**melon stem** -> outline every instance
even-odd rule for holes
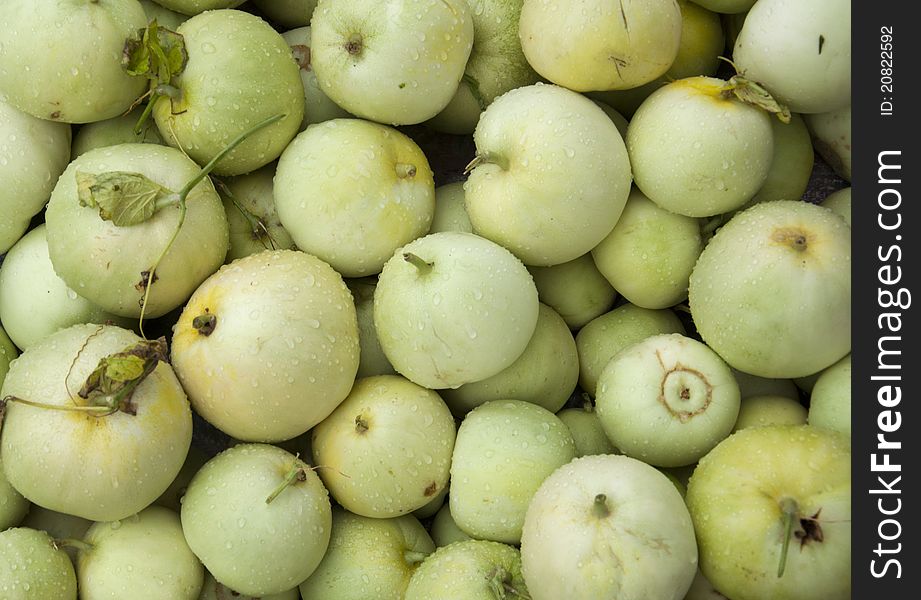
[[[428,555],[424,553],[415,551],[408,550],[404,552],[404,559],[407,564],[414,565],[422,562]]]
[[[403,163],[396,163],[395,168],[396,173],[398,178],[403,179],[413,178],[416,174],[417,170],[415,166],[411,164]]]
[[[269,504],[279,496],[283,491],[296,482],[302,482],[306,480],[306,470],[302,467],[296,464],[286,475],[281,484],[266,498],[265,503]]]
[[[61,539],[54,539],[53,541],[55,548],[63,548],[68,547],[76,549],[81,552],[91,552],[95,547],[91,544],[82,540],[70,538],[63,538]]]
[[[486,153],[478,154],[467,165],[464,170],[464,174],[469,174],[478,166],[485,164],[494,164],[498,166],[503,170],[508,170],[510,165],[507,158],[487,152]]]
[[[794,524],[799,511],[796,501],[790,498],[784,498],[780,503],[783,518],[784,532],[780,558],[777,575],[778,578],[782,577],[784,573],[790,542],[793,535]]]
[[[403,252],[403,259],[417,268],[420,274],[426,274],[432,270],[433,265],[434,264],[426,261],[414,253],[408,252]]]
[[[612,513],[607,503],[607,498],[605,494],[599,494],[595,496],[592,511],[595,516],[600,519],[607,517]]]

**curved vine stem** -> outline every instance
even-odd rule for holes
[[[119,409],[109,406],[93,405],[89,406],[73,405],[75,406],[57,405],[37,402],[13,396],[7,396],[0,400],[4,405],[13,402],[36,408],[69,412],[82,412],[96,415],[97,416],[107,416],[115,413]]]
[[[230,189],[227,183],[217,178],[211,178],[222,194],[227,197],[247,223],[253,235],[266,250],[277,250],[278,246],[271,233],[263,220],[251,211],[246,208],[236,197]],[[264,241],[268,239],[268,244]]]
[[[175,241],[184,223],[187,211],[187,197],[194,187],[204,179],[213,170],[217,163],[253,133],[271,124],[284,118],[286,114],[278,114],[266,119],[240,134],[206,164],[176,195],[179,208],[178,223],[167,244],[161,252],[147,275],[147,280],[139,318],[139,330],[142,338],[147,339],[143,329],[143,323],[150,292],[156,274],[156,270],[160,263]]]
[[[160,99],[161,95],[151,90],[149,100],[141,114],[133,129],[134,134],[139,136],[142,132],[144,127],[152,112],[154,104]]]

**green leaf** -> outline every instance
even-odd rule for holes
[[[138,377],[143,373],[144,367],[144,360],[138,356],[132,355],[125,356],[115,355],[106,360],[105,371],[105,377],[115,382],[122,383],[129,381]]]
[[[790,123],[792,116],[790,110],[784,105],[779,102],[762,86],[756,82],[739,75],[735,75],[728,81],[727,88],[738,100],[760,108],[771,114],[776,115],[779,120],[784,123]]]
[[[171,84],[174,77],[182,73],[186,65],[188,58],[182,34],[160,27],[154,18],[145,29],[138,30],[135,36],[126,40],[123,52],[122,63],[128,74],[135,76],[146,76],[153,82],[153,86]]]
[[[123,64],[128,74],[133,76],[146,75],[149,71],[150,64],[149,49],[142,40],[128,39],[123,50]]]
[[[150,89],[137,102],[149,96],[148,105],[141,115],[134,131],[138,133],[146,121],[154,104],[164,95],[163,90],[172,89],[175,93],[168,93],[171,103],[177,100],[180,93],[173,80],[184,71],[188,58],[183,36],[178,33],[159,26],[155,18],[143,29],[138,30],[134,36],[127,39],[123,48],[122,64],[129,75],[147,77],[150,81]]]
[[[98,406],[106,406],[116,410],[136,415],[136,408],[130,401],[136,387],[155,369],[159,362],[167,362],[168,352],[166,339],[162,337],[156,340],[142,340],[120,352],[102,358],[79,391],[79,396]]]
[[[165,57],[164,63],[167,70],[171,77],[180,74],[184,69],[188,60],[188,56],[182,35],[164,28],[158,30],[159,45],[162,50]]]
[[[132,226],[143,222],[151,218],[157,209],[175,199],[178,203],[178,196],[170,190],[159,185],[142,174],[119,171],[114,171],[95,174],[77,171],[75,176],[76,180],[78,199],[82,206],[99,209],[100,218],[113,222],[116,226]]]

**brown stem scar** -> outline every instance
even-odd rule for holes
[[[363,40],[361,35],[357,33],[354,33],[350,35],[344,47],[349,55],[356,56],[362,52],[363,46]]]
[[[194,318],[192,322],[192,326],[198,333],[207,337],[211,335],[215,329],[217,320],[216,315],[212,314],[207,307],[204,313]]]
[[[800,229],[795,227],[784,227],[775,229],[772,233],[771,238],[774,242],[788,246],[792,249],[799,252],[804,252],[809,249],[810,241],[810,237]]]
[[[141,271],[141,278],[139,282],[134,286],[137,291],[142,292],[146,290],[148,283],[152,284],[157,282],[159,278],[156,273],[153,274],[153,278],[151,280],[151,269]]]
[[[821,512],[820,508],[815,514],[810,517],[801,518],[799,523],[801,530],[797,530],[794,535],[800,542],[801,548],[811,542],[815,542],[820,543],[824,541],[824,533],[818,520]]]
[[[369,427],[368,423],[365,419],[363,415],[358,415],[355,419],[355,428],[357,433],[363,434],[368,431]]]

